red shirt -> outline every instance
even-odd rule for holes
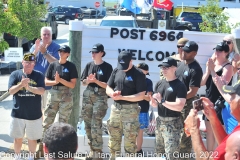
[[[226,142],[230,135],[237,131],[240,131],[240,125],[236,126],[232,133],[226,136],[219,146],[218,146],[214,152],[214,160],[224,160],[225,150],[226,146]]]

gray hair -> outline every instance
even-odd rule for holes
[[[231,34],[227,35],[223,38],[226,38],[231,39],[231,40],[233,44],[233,50],[231,50],[235,53],[239,54],[239,52],[236,41],[233,35]]]
[[[50,31],[50,34],[52,34],[52,28],[50,27],[45,26],[41,28],[41,32],[40,32],[42,36],[43,31],[46,31],[44,30]]]

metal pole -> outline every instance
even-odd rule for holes
[[[81,84],[80,80],[81,70],[81,58],[82,52],[81,54],[82,48],[82,39],[83,23],[82,21],[74,20],[70,20],[69,27],[69,45],[71,49],[71,53],[68,59],[75,64],[77,69],[79,79],[78,77],[75,88],[73,90],[73,105],[72,112],[70,116],[69,123],[70,124],[76,129],[77,129],[77,124],[79,120],[80,110],[80,90]]]
[[[96,7],[96,12],[95,19],[95,23],[96,25],[97,13],[97,9]]]

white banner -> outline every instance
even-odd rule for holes
[[[21,46],[20,48],[14,47],[10,47],[7,51],[6,49],[4,53],[5,57],[5,61],[16,62],[21,62],[23,58],[23,49]]]

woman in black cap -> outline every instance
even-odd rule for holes
[[[211,59],[213,58],[208,59],[207,63],[206,64],[206,71],[202,78],[201,85],[201,86],[206,85],[206,97],[210,99],[211,102],[217,106],[219,106],[214,103],[219,99],[220,100],[221,95],[216,86],[214,83],[213,78],[216,75],[220,76],[223,83],[226,84],[230,84],[233,74],[233,66],[229,63],[228,59],[229,55],[229,47],[225,42],[221,42],[217,44],[218,45],[214,48],[215,50],[214,54],[215,56],[215,60]],[[203,118],[205,121],[207,133],[207,147],[208,151],[212,151],[215,150],[215,139],[212,130],[210,122],[203,115]],[[223,124],[221,113],[222,108],[218,107],[217,107],[216,111],[218,115],[218,117],[222,123]]]
[[[102,120],[105,116],[108,107],[107,102],[108,95],[107,97],[106,90],[107,82],[113,70],[111,65],[102,59],[105,55],[104,46],[99,43],[93,46],[90,52],[92,56],[93,61],[89,62],[84,69],[81,78],[82,84],[87,87],[83,93],[82,110],[81,114],[83,119],[85,123],[85,127],[86,133],[88,138],[91,151],[88,158],[98,158],[97,155],[102,152],[103,143],[102,136]]]
[[[75,65],[67,60],[70,54],[70,47],[66,45],[62,45],[58,51],[60,59],[57,61],[51,63],[48,68],[45,75],[45,85],[48,86],[52,86],[51,91],[50,89],[47,98],[47,107],[45,108],[44,115],[44,124],[43,122],[44,131],[53,123],[56,116],[57,112],[59,112],[59,122],[69,123],[68,122],[72,109],[73,103],[72,90],[75,86],[78,76],[77,70]]]

